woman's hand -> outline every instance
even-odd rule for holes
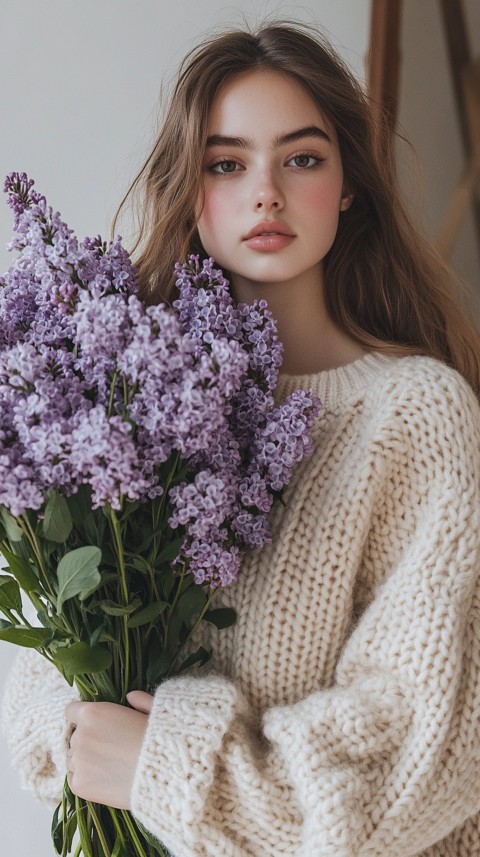
[[[72,729],[67,758],[68,782],[73,793],[86,800],[107,805],[119,809],[130,809],[130,797],[135,772],[148,721],[148,715],[152,706],[153,696],[139,691],[133,691],[126,696],[131,707],[104,702],[71,702],[66,708],[66,717]]]

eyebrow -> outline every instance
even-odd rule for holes
[[[331,143],[331,139],[327,133],[318,126],[312,125],[292,131],[286,134],[277,136],[273,141],[274,148],[300,140],[306,137],[315,137]],[[251,149],[255,148],[253,141],[247,138],[227,136],[216,134],[207,138],[206,144],[207,148],[218,146],[226,146],[244,149],[250,148]]]

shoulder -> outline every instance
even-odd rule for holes
[[[382,366],[381,385],[384,391],[388,390],[400,397],[407,397],[413,400],[426,393],[428,397],[445,396],[447,400],[451,397],[454,402],[459,396],[470,400],[474,408],[480,407],[474,392],[463,376],[456,369],[439,360],[429,356],[416,356],[392,357]]]
[[[407,439],[421,453],[426,447],[439,449],[445,453],[474,456],[476,461],[480,461],[480,404],[472,388],[460,373],[441,361],[434,358],[421,356],[393,357],[384,367],[375,389],[370,391],[370,404],[381,417],[382,428],[389,431],[389,435]]]
[[[462,407],[477,418],[480,414],[480,404],[473,390],[465,379],[457,370],[434,358],[421,356],[405,356],[391,359],[383,365],[376,384],[370,393],[371,400],[377,399],[377,404],[383,400],[385,404],[389,403],[406,406],[413,411],[416,407],[420,412],[425,414],[429,406],[439,417],[446,412],[450,418]]]

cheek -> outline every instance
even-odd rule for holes
[[[316,187],[306,188],[300,201],[303,209],[313,215],[328,217],[328,216],[337,217],[340,207],[342,190],[337,181],[332,180],[331,182],[323,183]]]
[[[218,228],[219,224],[227,225],[229,217],[232,213],[231,202],[229,206],[228,194],[222,193],[217,193],[214,191],[206,191],[205,193],[203,210],[197,224],[198,229],[201,239],[203,234],[206,237],[213,236]]]

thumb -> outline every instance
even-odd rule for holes
[[[153,696],[143,691],[131,691],[125,696],[130,706],[136,710],[145,714],[149,714],[152,708],[153,702]]]

